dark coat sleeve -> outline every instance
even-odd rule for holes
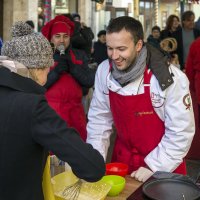
[[[49,73],[47,79],[47,83],[43,86],[48,89],[50,87],[59,79],[61,73],[65,72],[70,73],[75,80],[79,83],[82,88],[86,88],[84,90],[88,91],[88,89],[92,87],[94,84],[96,69],[89,68],[88,59],[84,51],[79,50],[75,49],[70,49],[70,54],[69,52],[62,56],[62,58],[58,59],[56,60],[57,64]]]
[[[86,55],[83,51],[77,50],[72,50],[73,53],[77,60],[81,60],[82,62],[82,64],[76,64],[75,61],[74,62],[72,58],[69,63],[70,69],[70,73],[81,86],[84,87],[89,88],[93,86],[94,84],[96,70],[94,69],[89,68],[88,61],[88,59]]]
[[[181,70],[185,69],[184,68],[183,55],[183,42],[182,33],[182,29],[178,29],[178,30],[172,33],[172,37],[176,39],[177,43],[177,48],[175,52],[178,56],[178,58]]]
[[[105,171],[105,166],[103,158],[98,151],[94,149],[91,145],[84,142],[80,137],[76,130],[72,128],[68,128],[65,122],[56,114],[54,110],[49,107],[45,99],[42,97],[38,104],[32,120],[32,135],[35,141],[39,144],[44,147],[49,151],[51,151],[60,159],[64,161],[69,163],[72,168],[73,173],[78,177],[87,181],[92,182],[97,181],[104,175]]]

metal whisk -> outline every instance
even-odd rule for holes
[[[79,195],[82,183],[81,179],[80,178],[77,182],[71,185],[66,187],[62,193],[63,198],[67,200],[77,200]]]

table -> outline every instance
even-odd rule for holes
[[[142,182],[139,182],[135,180],[136,179],[129,177],[131,176],[127,176],[125,177],[126,181],[125,189],[117,196],[113,197],[108,197],[108,196],[104,199],[107,200],[126,200],[128,196],[129,197],[138,187],[142,185]]]

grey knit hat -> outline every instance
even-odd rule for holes
[[[20,21],[18,22],[17,22],[12,26],[11,31],[12,39],[9,41],[5,42],[2,48],[2,55],[6,56],[23,64],[28,68],[32,69],[39,68],[46,68],[52,66],[54,61],[53,60],[53,54],[51,46],[49,42],[43,35],[39,33],[35,33],[32,29],[27,23]]]

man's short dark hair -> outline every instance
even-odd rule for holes
[[[27,20],[26,23],[30,26],[31,26],[33,30],[35,28],[34,23],[32,20]]]
[[[106,35],[106,31],[104,30],[102,30],[98,32],[97,37],[100,37],[102,35]]]
[[[128,32],[130,32],[134,40],[135,44],[140,40],[143,40],[144,38],[143,28],[141,22],[131,17],[127,16],[123,16],[111,20],[107,28],[107,32],[108,34],[110,33],[119,32],[123,29],[124,29]]]
[[[155,29],[156,30],[160,32],[161,31],[159,26],[153,26],[152,29],[152,33]]]
[[[73,13],[72,15],[73,19],[78,18],[80,21],[81,18],[79,14],[77,13]]]
[[[182,14],[181,18],[181,22],[185,21],[190,19],[191,16],[195,16],[194,12],[192,11],[186,11]]]

